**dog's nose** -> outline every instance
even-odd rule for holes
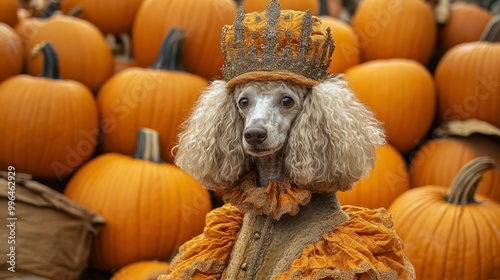
[[[259,128],[247,128],[244,133],[244,137],[247,143],[253,146],[255,146],[263,143],[267,137],[267,132],[265,129]]]

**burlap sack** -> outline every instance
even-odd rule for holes
[[[78,279],[87,265],[92,239],[104,224],[104,220],[101,216],[70,200],[66,197],[44,185],[31,180],[30,176],[17,173],[15,181],[15,221],[9,219],[8,203],[9,199],[7,173],[0,171],[0,279],[21,278],[25,276],[36,276],[56,280],[65,280]],[[15,246],[15,272],[9,271],[9,267],[12,267],[12,254],[10,246]],[[13,232],[11,222],[15,222],[15,244],[8,244]]]

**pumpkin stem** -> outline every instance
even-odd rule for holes
[[[183,71],[184,69],[181,62],[182,58],[182,48],[185,35],[185,31],[181,29],[173,28],[164,40],[161,46],[158,57],[155,63],[151,68],[154,69],[158,69],[178,71]]]
[[[496,15],[490,20],[485,28],[481,37],[480,41],[491,42],[498,42],[499,39],[500,41],[500,15]]]
[[[52,0],[54,1],[50,1],[46,8],[40,16],[40,18],[45,19],[47,19],[51,17],[54,13],[60,9],[60,2],[56,0]]]
[[[320,0],[319,3],[320,4],[319,15],[324,16],[329,16],[328,7],[328,5],[327,0]]]
[[[132,44],[130,36],[128,33],[121,33],[120,36],[122,42],[123,48],[123,53],[126,57],[127,59],[132,60]]]
[[[83,10],[82,6],[76,6],[67,13],[67,16],[74,17],[78,17],[83,11]]]
[[[138,141],[135,154],[134,153],[133,158],[144,160],[146,160],[157,163],[161,163],[163,162],[161,158],[160,153],[159,135],[157,131],[152,129],[146,128],[140,128],[138,132]]]
[[[40,77],[55,79],[62,79],[59,75],[59,66],[57,54],[53,45],[49,42],[46,41],[39,44],[35,45],[31,51],[32,56],[35,57],[41,52],[43,53],[44,62],[43,63],[43,71]]]
[[[454,179],[447,195],[445,199],[447,202],[459,205],[464,205],[476,203],[474,196],[479,182],[482,178],[484,172],[494,167],[495,167],[495,162],[489,157],[478,157],[467,164],[460,170],[458,174]]]

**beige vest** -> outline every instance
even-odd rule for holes
[[[329,194],[313,194],[310,202],[301,208],[297,216],[284,215],[277,221],[265,215],[245,214],[242,226],[233,249],[226,269],[221,279],[256,280],[261,280],[273,279],[282,273],[287,271],[292,261],[298,258],[307,245],[315,244],[321,240],[323,234],[331,233],[335,226],[348,220],[348,215],[342,210],[334,192]]]

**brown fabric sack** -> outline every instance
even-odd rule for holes
[[[7,172],[0,172],[0,279],[6,279],[27,276],[37,276],[55,280],[66,280],[78,279],[86,267],[89,257],[92,239],[104,224],[104,218],[98,214],[93,212],[69,199],[62,194],[40,183],[30,180],[32,176],[16,172],[15,183],[15,211],[14,216],[18,220],[9,220],[10,215],[8,209],[9,193]],[[15,273],[9,270],[13,263],[8,263],[12,259],[11,246],[15,246]],[[15,244],[8,244],[12,233],[12,226],[11,222],[15,222]]]

